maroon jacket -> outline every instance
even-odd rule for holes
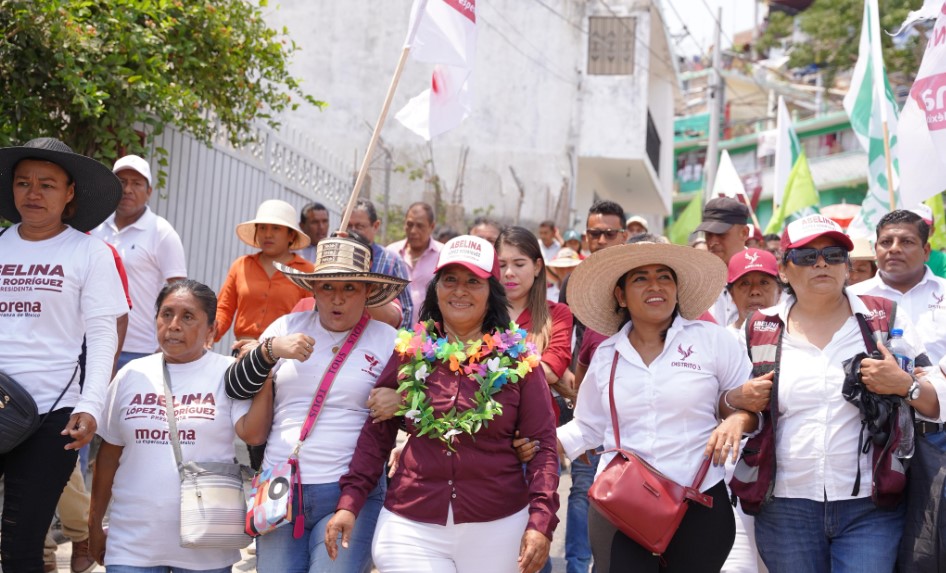
[[[558,521],[556,515],[559,505],[555,424],[547,385],[542,369],[538,368],[515,384],[507,384],[494,396],[503,407],[503,413],[475,434],[475,440],[465,434],[458,436],[453,453],[440,441],[426,436],[416,437],[413,422],[406,422],[410,437],[405,446],[385,499],[385,506],[389,511],[418,522],[445,525],[451,503],[455,523],[487,522],[510,516],[528,505],[529,515],[528,529],[534,529],[551,538]],[[348,473],[340,479],[341,493],[337,508],[358,513],[380,477],[381,471],[394,445],[401,418],[396,418],[374,425],[369,417],[362,429]],[[461,411],[472,407],[478,384],[470,378],[450,372],[447,365],[437,364],[427,380],[427,395],[436,413],[440,415],[454,407]],[[511,444],[516,430],[523,436],[538,440],[541,445],[537,456],[523,468]],[[377,387],[396,388],[399,358],[396,353],[379,376]]]

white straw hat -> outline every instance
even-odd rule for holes
[[[708,252],[679,245],[652,243],[635,243],[609,247],[592,254],[580,264],[570,276],[568,291],[568,304],[575,316],[584,324],[601,334],[610,335],[618,331],[623,320],[623,315],[617,312],[614,291],[619,279],[630,270],[644,266],[657,264],[665,265],[673,270],[677,278],[677,295],[680,315],[688,319],[696,319],[716,301],[726,284],[727,268],[720,258]]]
[[[270,224],[283,226],[295,231],[296,236],[293,242],[289,245],[290,250],[298,250],[310,246],[310,237],[300,229],[298,222],[298,215],[294,207],[285,201],[273,199],[265,201],[259,205],[255,218],[237,225],[236,232],[239,238],[245,243],[254,248],[260,248],[256,238],[256,224]]]

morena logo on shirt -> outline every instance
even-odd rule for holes
[[[681,361],[675,361],[671,362],[671,367],[681,367],[697,371],[701,371],[700,365],[691,363],[686,361],[695,353],[693,345],[691,345],[686,349],[684,349],[682,344],[679,344],[677,350],[681,357]]]
[[[933,292],[932,297],[935,302],[928,305],[928,310],[946,310],[946,306],[943,305],[944,299],[946,295],[941,295],[937,296],[937,294]]]
[[[373,369],[379,365],[380,365],[380,360],[374,356],[368,353],[364,353],[364,357],[367,363],[367,368],[362,368],[361,370],[366,373],[372,376],[376,377],[380,374]]]

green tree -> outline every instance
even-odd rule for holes
[[[144,153],[148,145],[170,123],[209,145],[220,128],[233,145],[240,146],[252,141],[254,122],[261,120],[276,128],[279,114],[306,102],[320,107],[324,105],[302,90],[299,81],[288,72],[288,61],[298,47],[287,36],[285,27],[281,32],[268,28],[261,14],[267,0],[252,3],[241,0],[0,0],[0,146],[16,145],[37,136],[53,136],[68,142],[76,151],[109,162],[124,153]],[[166,150],[157,148],[158,164],[166,165]]]
[[[815,0],[811,7],[797,16],[797,25],[805,37],[803,42],[794,43],[790,40],[795,19],[780,12],[771,12],[766,30],[761,37],[758,47],[763,51],[786,40],[790,56],[789,67],[798,68],[814,64],[824,69],[825,86],[832,86],[838,73],[854,68],[857,59],[864,4],[864,0]],[[896,84],[899,80],[911,83],[919,67],[922,51],[921,37],[911,37],[902,48],[895,47],[890,36],[882,31],[896,31],[910,10],[918,9],[922,4],[922,0],[879,0],[881,32],[885,64],[892,83]]]

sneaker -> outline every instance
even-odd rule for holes
[[[96,566],[96,562],[92,557],[89,550],[89,540],[72,543],[72,554],[70,564],[72,573],[90,573]]]

